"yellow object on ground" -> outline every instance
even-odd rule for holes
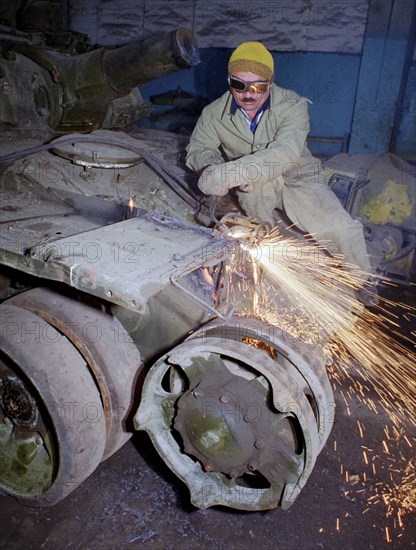
[[[403,183],[399,183],[391,179],[388,179],[383,190],[360,207],[359,215],[365,218],[369,221],[375,224],[385,224],[389,222],[400,225],[411,215],[412,209],[412,203],[408,193],[407,185]]]

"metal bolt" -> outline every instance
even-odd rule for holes
[[[203,395],[205,395],[203,391],[199,390],[194,390],[193,392],[193,396],[197,399],[203,397],[205,396]]]
[[[258,469],[258,463],[256,461],[252,461],[248,464],[248,468],[250,471],[254,471]]]
[[[228,403],[229,400],[227,396],[223,395],[219,397],[219,399],[221,403]]]
[[[264,440],[259,438],[254,442],[254,446],[258,449],[263,449],[265,445],[265,444]]]
[[[204,468],[206,472],[212,472],[214,470],[213,466],[212,466],[208,464],[207,464],[203,466],[205,467]]]

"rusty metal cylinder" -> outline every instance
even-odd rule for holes
[[[108,84],[113,90],[122,95],[127,94],[134,87],[185,68],[189,68],[199,63],[200,59],[196,43],[190,31],[184,28],[180,28],[175,31],[160,35],[154,38],[149,38],[136,43],[105,52],[102,62],[102,70]]]
[[[196,43],[191,32],[186,29],[180,28],[174,31],[157,35],[138,42],[117,48],[101,48],[76,56],[70,57],[59,64],[61,75],[60,82],[63,89],[64,99],[62,104],[63,112],[58,129],[64,131],[71,129],[92,129],[101,127],[113,100],[127,95],[134,88],[155,79],[198,64],[200,60]]]

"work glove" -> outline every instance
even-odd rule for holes
[[[209,165],[202,173],[198,181],[198,187],[204,194],[211,195],[224,196],[233,185],[233,178],[229,176],[232,174],[228,169],[229,162],[225,163]]]
[[[228,190],[234,187],[250,185],[251,181],[244,177],[246,172],[242,163],[237,160],[214,165],[208,166],[201,175],[198,181],[198,188],[205,194],[223,196],[228,192]]]
[[[198,187],[203,193],[207,195],[211,195],[224,196],[228,192],[229,188],[228,183],[224,181],[221,175],[221,170],[220,165],[211,165],[206,168],[201,175],[198,180]]]
[[[246,163],[240,162],[240,172],[241,176],[239,189],[246,193],[251,192],[261,187],[270,180],[265,172],[262,168],[261,165],[250,159],[250,161]],[[247,157],[242,157],[242,159],[246,159]]]

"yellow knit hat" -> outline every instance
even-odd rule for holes
[[[269,51],[259,42],[253,42],[255,41],[243,43],[235,49],[230,58],[228,66],[228,70],[229,74],[234,74],[238,72],[250,72],[259,76],[265,80],[272,80],[274,73],[274,63],[273,58]]]

